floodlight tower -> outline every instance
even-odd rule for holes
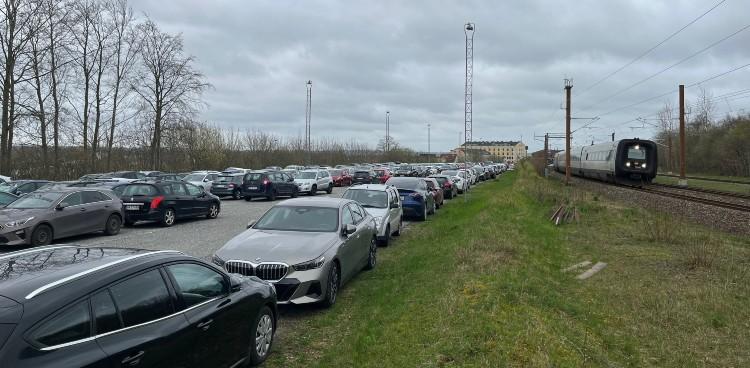
[[[465,143],[472,141],[472,100],[473,78],[473,43],[475,24],[470,22],[465,24],[464,30],[465,34],[465,84]]]
[[[305,142],[306,156],[307,164],[311,164],[310,159],[311,161],[311,99],[312,81],[308,80],[306,83],[306,97],[305,126]]]
[[[389,111],[386,111],[386,128],[385,145],[384,150],[387,154],[390,150],[390,135],[389,131],[390,113]]]

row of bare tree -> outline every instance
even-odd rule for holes
[[[184,52],[182,37],[163,32],[152,20],[136,17],[126,0],[0,0],[0,63],[0,76],[2,92],[0,104],[0,173],[7,174],[22,171],[38,171],[37,176],[54,178],[69,177],[70,173],[60,172],[73,161],[80,172],[113,171],[120,152],[137,149],[148,153],[148,166],[159,170],[163,163],[162,153],[165,132],[172,126],[192,117],[202,104],[201,95],[209,86],[194,66],[194,58]],[[39,153],[30,168],[26,158],[18,155],[29,150]]]

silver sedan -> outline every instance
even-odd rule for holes
[[[248,225],[248,229],[236,236],[215,252],[213,261],[229,272],[258,277],[275,285],[279,304],[298,304],[318,302],[328,307],[335,303],[339,288],[363,269],[373,269],[376,264],[376,244],[377,228],[374,218],[365,211],[360,204],[352,200],[335,198],[300,198],[283,201],[268,210],[259,220]]]

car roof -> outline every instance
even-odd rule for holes
[[[295,206],[318,207],[339,208],[352,201],[348,199],[327,197],[313,198],[306,197],[308,198],[299,198],[284,200],[275,206]]]
[[[347,190],[369,190],[384,191],[388,189],[389,188],[395,188],[391,185],[379,184],[362,184],[360,185],[355,185],[348,188]]]
[[[138,258],[151,257],[166,253],[181,254],[175,251],[155,251],[131,248],[103,247],[94,247],[70,245],[55,245],[28,249],[0,255],[0,295],[14,300],[20,303],[64,283],[71,283],[78,279],[82,279],[93,273],[105,270],[109,272],[117,266]]]

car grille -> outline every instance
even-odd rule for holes
[[[224,266],[225,270],[230,273],[237,273],[246,276],[255,276],[261,279],[269,281],[277,281],[283,279],[288,272],[288,265],[277,263],[265,263],[255,266],[252,263],[244,261],[227,261]]]

